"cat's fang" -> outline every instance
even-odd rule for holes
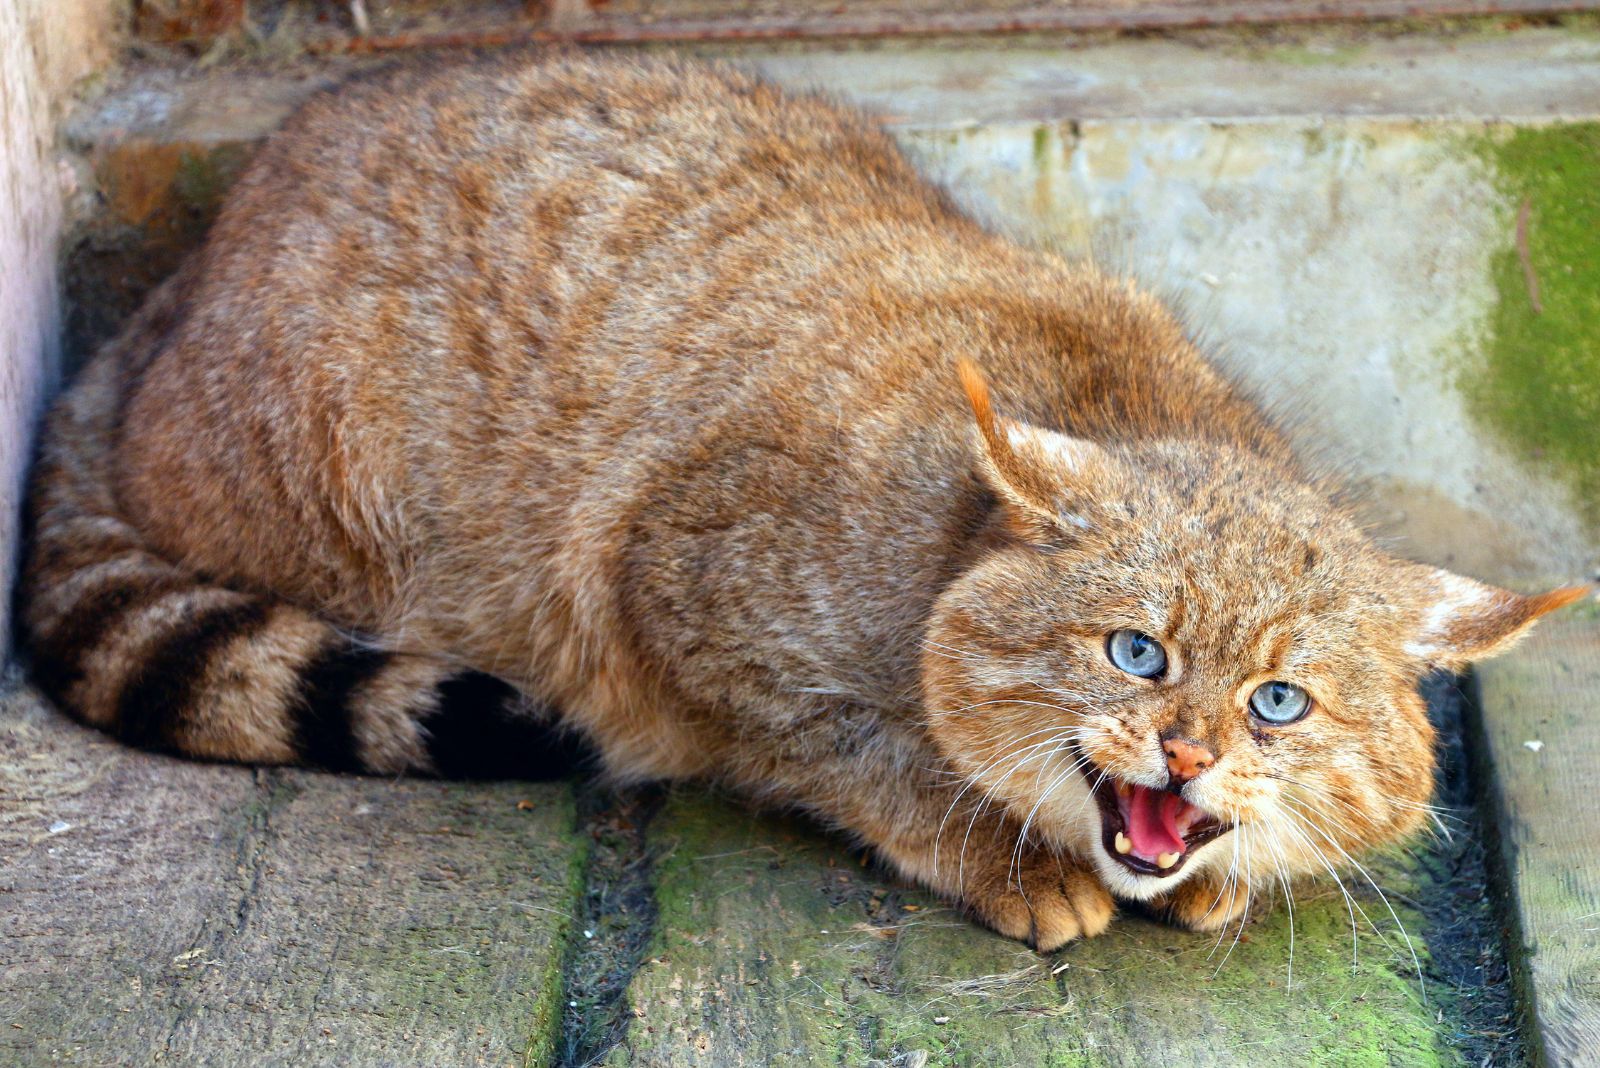
[[[1169,878],[1179,873],[1195,850],[1226,833],[1232,826],[1187,800],[1180,791],[1153,787],[1125,780],[1086,764],[1085,770],[1101,812],[1102,843],[1106,853],[1139,876]]]

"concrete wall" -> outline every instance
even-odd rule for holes
[[[0,590],[9,591],[15,562],[21,493],[36,418],[57,377],[60,357],[60,310],[57,248],[72,174],[56,152],[56,126],[76,83],[111,61],[111,45],[126,5],[112,0],[0,0]],[[0,600],[0,648],[10,647],[10,600],[8,591]]]

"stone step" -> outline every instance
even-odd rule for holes
[[[72,723],[14,682],[0,704],[0,1062],[11,1064],[354,1065],[545,1064],[559,1036],[562,959],[573,927],[587,842],[574,833],[574,806],[569,785],[404,782],[200,764],[136,752]]]
[[[1536,1027],[1530,1032],[1547,1064],[1600,1064],[1600,865],[1593,856],[1600,829],[1600,798],[1593,786],[1600,763],[1600,611],[1588,606],[1550,624],[1538,643],[1480,669],[1482,760],[1493,769],[1489,803],[1496,829],[1501,878],[1510,891],[1518,977]]]
[[[1424,1065],[1497,1063],[1512,1050],[1510,1008],[1459,763],[1448,764],[1442,799],[1451,832],[1369,865],[1374,882],[1296,886],[1293,903],[1269,903],[1234,938],[1183,933],[1128,913],[1105,935],[1046,958],[980,929],[952,909],[869,866],[862,853],[800,821],[765,816],[689,787],[576,819],[567,786],[400,782],[202,765],[131,751],[67,722],[25,690],[13,690],[0,708],[0,936],[2,943],[0,1050],[11,1063],[515,1064],[702,1065],[1269,1064]],[[1433,703],[1454,754],[1455,690],[1437,687]]]
[[[1450,1032],[1465,1028],[1456,992],[1446,993],[1428,958],[1428,919],[1410,902],[1441,892],[1420,867],[1392,859],[1375,869],[1389,905],[1356,877],[1348,901],[1334,887],[1297,888],[1292,911],[1282,902],[1244,927],[1241,938],[1180,932],[1136,915],[1119,916],[1106,934],[1046,958],[976,927],[958,913],[862,864],[862,854],[782,819],[755,820],[726,802],[691,793],[673,797],[651,828],[650,841],[663,858],[656,869],[657,935],[627,991],[630,1028],[606,1064],[667,1066],[938,1065],[1064,1065],[1105,1066],[1274,1064],[1427,1066],[1463,1062]]]

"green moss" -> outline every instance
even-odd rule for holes
[[[1575,12],[1556,16],[1556,24],[1565,30],[1575,34],[1591,36],[1600,36],[1600,13],[1588,12]]]
[[[1600,524],[1600,123],[1571,124],[1494,130],[1472,146],[1491,166],[1505,202],[1506,246],[1493,258],[1492,271],[1498,298],[1490,318],[1481,359],[1465,367],[1457,382],[1472,414],[1528,462],[1558,472],[1569,484],[1580,508],[1591,523]],[[1526,211],[1525,241],[1517,241],[1518,217]]]
[[[1592,621],[1600,621],[1600,601],[1594,600],[1585,600],[1569,607],[1564,610],[1570,618]]]
[[[1041,168],[1048,166],[1049,147],[1051,136],[1049,127],[1041,124],[1035,128],[1033,135],[1033,154],[1035,166]]]
[[[419,1019],[478,1023],[488,1032],[483,1050],[497,1064],[520,1063],[529,1068],[553,1064],[561,1035],[564,949],[576,936],[574,918],[591,842],[578,832],[573,793],[568,784],[441,783],[427,813],[446,827],[469,828],[471,832],[450,847],[451,862],[471,871],[471,887],[463,887],[461,908],[433,896],[416,899],[391,926],[379,932],[356,931],[341,943],[340,966],[359,976],[373,1003],[420,1013]],[[430,859],[438,854],[419,845],[418,858]]]
[[[1266,48],[1255,54],[1253,58],[1297,67],[1322,66],[1347,66],[1361,58],[1365,51],[1364,47],[1356,45],[1334,45],[1323,44],[1310,47],[1302,45],[1284,45]]]
[[[566,954],[557,949],[546,955],[540,974],[530,980],[528,985],[533,999],[529,1020],[529,1039],[523,1058],[524,1068],[538,1068],[555,1063],[555,1056],[561,1035],[566,984],[563,973],[563,964]],[[577,902],[583,893],[586,865],[593,845],[580,831],[576,808],[569,808],[570,841],[573,846],[567,854],[565,866],[552,866],[551,881],[559,890],[561,901]],[[552,926],[552,939],[558,947],[563,941],[570,944],[580,936],[570,911]],[[571,805],[570,793],[566,801]]]
[[[437,831],[422,831],[414,845],[418,871],[427,872],[433,863],[463,871],[456,903],[437,890],[407,891],[379,885],[385,903],[397,906],[372,927],[339,927],[336,953],[327,964],[360,979],[360,995],[348,1003],[335,1001],[327,1007],[329,1018],[392,1007],[397,1019],[415,1019],[417,1026],[468,1027],[476,1024],[482,1054],[498,1065],[517,1062],[540,1068],[552,1062],[561,1026],[563,948],[574,936],[572,916],[579,897],[589,842],[577,833],[572,791],[566,784],[440,783],[414,810],[422,828],[444,825]],[[315,984],[298,983],[284,992],[310,999],[325,997]],[[449,833],[453,840],[433,849],[427,837]],[[344,924],[367,915],[351,905]],[[532,809],[518,808],[520,800],[531,800]],[[404,844],[403,832],[388,836]]]
[[[187,210],[203,218],[207,224],[215,214],[228,190],[237,179],[252,154],[253,145],[229,142],[214,146],[183,151],[172,186],[178,208]]]
[[[635,1024],[610,1063],[695,1064],[713,1060],[772,1065],[889,1063],[916,1050],[928,1053],[930,1065],[972,1068],[996,1063],[1076,1068],[1132,1063],[1126,1051],[1137,1050],[1151,1063],[1284,1063],[1353,1066],[1428,1066],[1460,1063],[1448,1041],[1452,1010],[1432,997],[1424,1004],[1410,956],[1386,908],[1359,879],[1346,883],[1379,930],[1360,923],[1354,937],[1342,895],[1325,884],[1296,889],[1293,985],[1289,987],[1289,912],[1280,906],[1252,922],[1237,948],[1126,914],[1105,935],[1044,958],[972,924],[957,912],[860,864],[860,854],[789,820],[756,820],[692,791],[675,794],[650,832],[666,856],[657,871],[658,938],[629,991]],[[1404,902],[1427,896],[1426,876],[1407,860],[1391,858],[1374,866],[1428,969],[1422,917]],[[1352,965],[1352,936],[1360,961]]]

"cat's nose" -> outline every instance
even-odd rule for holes
[[[1215,762],[1215,756],[1204,746],[1181,738],[1174,738],[1163,741],[1163,747],[1170,775],[1180,783],[1187,782],[1212,766]]]

